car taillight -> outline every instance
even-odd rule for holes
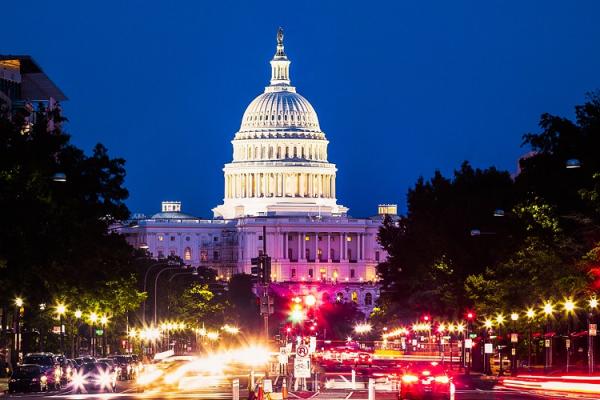
[[[434,378],[437,383],[441,383],[445,384],[449,382],[449,378],[446,376],[438,376]]]
[[[430,375],[430,371],[426,370],[425,369],[422,373],[423,376],[428,376]]]
[[[418,377],[414,375],[410,375],[408,374],[402,376],[402,381],[406,383],[413,383],[418,381]]]
[[[42,383],[46,383],[47,381],[47,377],[44,375],[43,374],[40,378],[40,380]]]

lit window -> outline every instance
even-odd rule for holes
[[[342,292],[338,292],[336,295],[336,301],[338,302],[342,302],[344,298],[344,294]]]
[[[161,242],[164,240],[164,236],[162,235],[158,235],[158,241],[162,241]]]
[[[305,241],[309,241],[310,239],[309,235],[306,235],[305,237]]]
[[[184,260],[188,261],[192,259],[192,255],[191,250],[189,247],[186,247],[184,251]]]
[[[206,250],[201,250],[200,253],[200,261],[204,261],[204,262],[208,261],[208,251]]]
[[[293,268],[291,270],[291,278],[295,278],[296,276],[296,270],[297,269]]]
[[[349,242],[353,241],[352,240],[352,237],[351,236],[347,236],[346,240]]]
[[[356,303],[357,301],[358,303],[358,293],[355,291],[353,291],[351,297],[352,301]]]

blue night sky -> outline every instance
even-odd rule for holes
[[[356,216],[373,215],[379,202],[398,202],[404,213],[406,191],[422,175],[429,178],[437,168],[447,175],[465,159],[482,168],[492,165],[514,172],[517,158],[527,150],[520,147],[522,133],[536,130],[540,113],[547,112],[572,117],[574,105],[583,102],[585,93],[600,88],[600,1],[440,1],[436,2],[290,1],[266,2],[242,1],[122,1],[14,1],[2,6],[0,53],[32,55],[70,99],[64,105],[74,143],[88,151],[99,141],[106,145],[112,155],[127,159],[127,187],[130,191],[129,208],[135,212],[154,213],[162,200],[181,200],[185,212],[205,217],[213,216],[210,209],[221,203],[223,192],[222,165],[232,159],[231,141],[249,102],[262,91],[270,76],[269,62],[275,51],[277,26],[284,26],[286,51],[290,58],[292,83],[314,105],[329,141],[329,160],[338,165],[338,199]]]

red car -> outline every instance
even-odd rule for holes
[[[372,358],[371,354],[364,352],[361,352],[357,353],[353,363],[357,366],[362,365],[371,366],[372,364]]]
[[[451,378],[442,367],[435,362],[427,364],[410,366],[405,369],[401,376],[399,400],[408,399],[447,399],[449,400],[454,398],[454,385]]]

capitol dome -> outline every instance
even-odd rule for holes
[[[283,32],[280,28],[277,37],[277,50],[271,62],[271,80],[262,93],[251,102],[244,112],[239,130],[232,141],[233,149],[233,160],[224,167],[225,178],[224,203],[213,209],[215,217],[227,219],[260,215],[306,215],[343,214],[347,212],[347,208],[337,204],[335,190],[336,168],[327,158],[328,141],[321,130],[316,112],[308,100],[296,92],[296,88],[291,85],[289,69],[291,63],[284,51]]]

